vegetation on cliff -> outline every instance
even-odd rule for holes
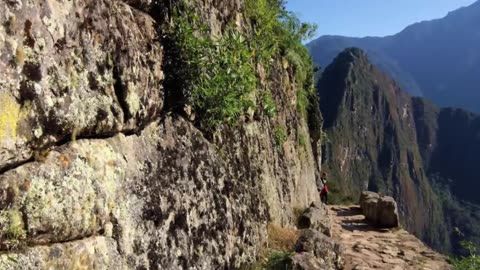
[[[480,269],[480,255],[477,248],[472,242],[468,241],[463,241],[462,240],[461,245],[466,252],[468,254],[459,258],[451,258],[451,262],[455,270],[475,270]]]
[[[180,1],[171,8],[171,19],[166,29],[169,45],[176,50],[167,50],[171,59],[167,62],[167,85],[173,86],[166,99],[170,99],[170,106],[177,110],[184,110],[186,106],[192,106],[196,123],[204,130],[212,132],[225,123],[232,125],[237,124],[241,116],[250,116],[256,112],[273,117],[277,109],[269,87],[263,87],[262,77],[270,77],[272,63],[279,57],[293,67],[293,73],[297,87],[298,109],[301,115],[306,116],[310,100],[314,99],[313,63],[302,41],[311,37],[315,30],[314,26],[301,22],[295,15],[285,10],[283,1],[273,0],[247,0],[245,4],[245,17],[250,23],[251,29],[242,29],[232,22],[228,24],[222,34],[212,33],[212,30],[195,11],[195,5],[187,1]]]

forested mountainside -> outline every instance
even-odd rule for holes
[[[366,51],[372,62],[400,84],[400,86],[414,96],[423,96],[431,100],[436,104],[443,107],[458,107],[480,113],[480,93],[478,85],[480,85],[480,53],[478,49],[480,45],[480,38],[478,25],[480,25],[480,0],[476,3],[449,13],[445,18],[413,24],[398,34],[384,37],[376,37],[354,38],[338,36],[324,36],[307,44],[315,62],[323,67],[329,65],[336,55],[346,48],[351,47],[357,47]]]
[[[284,10],[280,1],[261,0],[229,1],[220,0],[208,1],[90,0],[70,1],[19,0],[0,2],[0,269],[231,269],[253,264],[267,243],[267,223],[286,227],[294,225],[294,209],[303,209],[319,199],[315,182],[320,169],[317,159],[321,121],[313,85],[312,61],[301,41],[310,30]]]
[[[369,62],[366,53],[359,49],[347,49],[338,55],[332,64],[325,69],[318,84],[321,111],[324,118],[324,128],[326,133],[323,150],[323,168],[331,171],[331,185],[336,201],[357,201],[360,191],[367,189],[394,196],[399,204],[400,215],[406,228],[438,250],[445,252],[459,251],[458,242],[462,237],[456,234],[456,228],[478,244],[480,214],[475,189],[478,185],[478,172],[474,168],[480,161],[474,153],[480,146],[479,116],[457,109],[441,109],[420,98],[412,98],[402,91],[397,84]]]

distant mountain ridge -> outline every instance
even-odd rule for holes
[[[395,83],[369,61],[365,53],[359,49],[350,48],[339,54],[331,65],[326,68],[317,86],[327,139],[323,146],[322,168],[330,173],[332,180],[330,182],[334,204],[344,201],[356,201],[361,191],[366,189],[390,195],[397,200],[402,221],[408,230],[439,251],[450,253],[457,253],[461,250],[458,245],[460,239],[454,229],[459,228],[470,241],[480,244],[480,199],[477,194],[480,187],[480,170],[476,170],[480,160],[480,116],[461,109],[440,108],[422,98],[411,98]]]
[[[323,36],[313,41],[308,44],[312,57],[316,63],[323,67],[331,63],[337,54],[349,47],[357,47],[366,51],[371,61],[398,82],[403,89],[415,96],[425,96],[441,106],[459,107],[479,112],[480,110],[480,0],[471,5],[451,12],[444,18],[420,22],[409,26],[399,33],[395,35],[383,37],[375,37],[355,38],[339,36]]]

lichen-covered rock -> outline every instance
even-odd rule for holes
[[[85,237],[99,232],[110,219],[111,212],[116,204],[116,200],[120,197],[119,188],[125,177],[126,162],[121,153],[117,152],[105,141],[79,141],[61,149],[51,152],[42,163],[30,163],[8,172],[0,176],[0,194],[3,194],[2,209],[9,209],[5,211],[21,211],[29,243],[36,244],[44,244],[54,242],[62,242]],[[0,229],[0,238],[11,238]]]
[[[265,237],[266,210],[260,194],[261,189],[249,189],[230,175],[224,161],[196,129],[186,122],[168,120],[161,127],[151,126],[140,136],[127,137],[120,135],[108,140],[82,140],[69,144],[50,153],[44,163],[30,163],[2,175],[0,192],[4,197],[1,214],[19,212],[24,223],[20,228],[25,230],[22,239],[9,233],[7,224],[11,224],[13,218],[7,215],[0,231],[0,241],[6,247],[61,243],[67,242],[73,249],[83,248],[84,241],[70,242],[79,239],[88,239],[100,235],[113,244],[118,253],[115,263],[129,269],[137,267],[164,268],[177,268],[196,267],[200,269],[209,269],[224,265],[239,265],[253,259],[257,248],[253,243],[260,243]],[[40,247],[27,248],[25,253],[16,254],[17,261],[21,262],[46,260],[42,252],[46,248]],[[63,261],[73,260],[77,255],[73,252],[62,255]],[[113,254],[108,250],[98,247],[95,252]],[[99,266],[108,268],[113,264],[107,263]],[[34,269],[34,265],[26,265],[26,269]],[[54,257],[52,263],[62,263]]]
[[[112,239],[110,239],[100,236],[82,240],[59,244],[55,244],[48,246],[40,246],[35,248],[29,249],[24,253],[18,253],[14,252],[0,255],[0,269],[23,269],[27,270],[42,269],[127,269],[122,263],[122,259],[116,248],[116,242]]]
[[[323,263],[313,255],[310,253],[304,252],[302,253],[298,253],[291,257],[291,269],[294,270],[322,270],[331,269]]]
[[[0,2],[0,177],[0,268],[15,269],[76,269],[230,269],[242,267],[255,261],[262,245],[267,241],[267,222],[293,226],[293,208],[304,208],[319,198],[314,184],[318,169],[310,143],[299,147],[297,134],[309,134],[305,120],[299,116],[295,100],[297,92],[293,73],[282,66],[280,59],[272,60],[270,77],[262,76],[262,84],[272,85],[278,108],[274,119],[258,117],[239,122],[238,126],[221,128],[212,136],[204,134],[192,123],[164,107],[164,96],[175,88],[165,89],[163,80],[164,50],[158,32],[159,24],[149,15],[150,1],[82,0],[78,1],[56,0],[21,0]],[[209,19],[213,34],[223,32],[226,22],[242,23],[242,1],[216,1],[198,1],[196,13]],[[278,125],[286,130],[285,142],[277,146],[274,130]]]
[[[0,169],[23,162],[33,156],[33,151],[47,147],[70,137],[100,135],[106,135],[137,130],[158,116],[162,109],[163,97],[162,46],[157,42],[158,38],[153,19],[119,1],[98,0],[70,1],[24,1],[4,1],[0,3],[0,71],[2,75],[0,79]]]
[[[326,206],[320,202],[313,202],[310,207],[305,210],[303,214],[299,217],[298,224],[299,229],[307,229],[309,228],[317,230],[326,235],[331,237],[331,221]]]
[[[43,245],[59,244],[62,249],[83,249],[83,245],[95,237],[100,236],[113,245],[114,249],[101,245],[91,254],[102,253],[106,257],[92,269],[104,269],[116,264],[128,269],[138,267],[175,269],[193,267],[197,269],[211,269],[227,265],[235,268],[254,260],[260,243],[266,240],[267,205],[274,199],[266,200],[264,194],[273,191],[262,189],[266,185],[275,186],[275,179],[252,175],[241,179],[237,175],[246,175],[248,169],[257,166],[261,170],[262,163],[235,170],[202,135],[197,129],[184,120],[167,118],[159,125],[151,125],[139,135],[126,136],[121,134],[110,139],[80,140],[70,143],[51,151],[43,162],[29,163],[7,172],[0,177],[0,217],[0,241],[2,249],[25,247],[25,252],[13,253],[18,263],[13,269],[35,269],[35,263],[68,265],[76,260],[74,252],[64,252],[60,260],[55,257],[45,257],[46,249]],[[18,233],[11,234],[10,223],[18,227]],[[288,213],[278,213],[279,219],[288,217]],[[284,205],[288,205],[288,200],[277,199]]]
[[[323,234],[316,230],[308,229],[302,231],[301,235],[297,241],[295,248],[296,252],[307,252],[313,255],[321,261],[319,262],[324,262],[327,267],[323,269],[343,269],[345,262],[343,256],[343,250],[342,246],[329,237]]]

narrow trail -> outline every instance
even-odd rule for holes
[[[345,207],[347,206],[329,206],[329,214],[332,220],[332,230],[333,238],[341,243],[345,247],[346,270],[386,269],[391,270],[405,270],[409,269],[422,270],[438,270],[451,269],[447,262],[445,257],[427,247],[418,239],[403,229],[395,229],[391,230],[379,229],[366,223],[365,218],[361,212],[361,209],[357,206]]]

